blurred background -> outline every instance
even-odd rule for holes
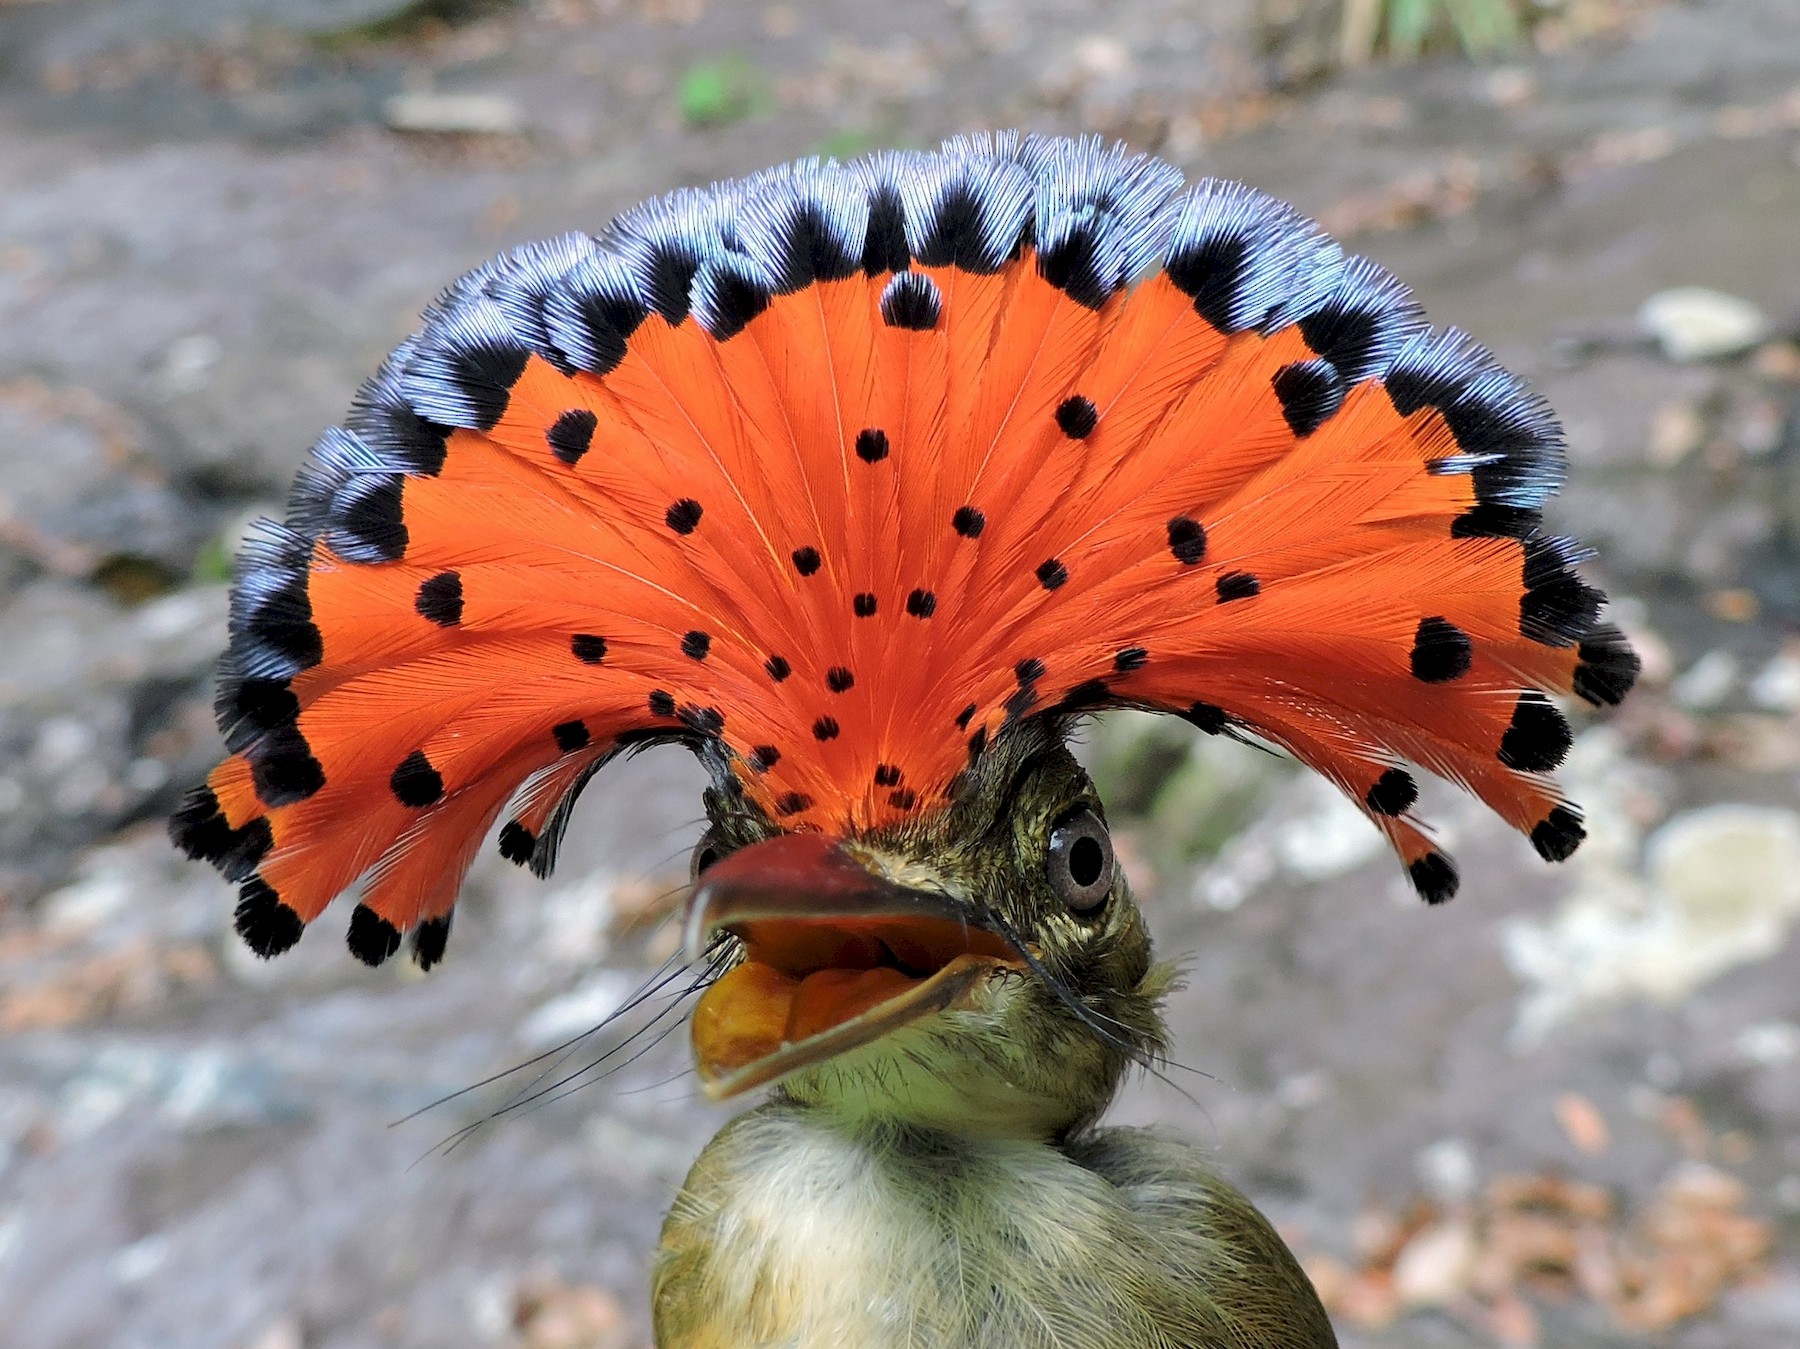
[[[249,517],[278,508],[301,454],[443,283],[506,246],[606,219],[645,196],[813,153],[844,155],[991,126],[1098,132],[1285,197],[1416,286],[1434,319],[1470,329],[1547,394],[1566,421],[1573,477],[1551,520],[1601,549],[1593,568],[1646,659],[1641,690],[1605,724],[1584,719],[1566,778],[1592,819],[1588,846],[1558,869],[1448,792],[1440,806],[1467,877],[1455,904],[1426,912],[1356,813],[1276,759],[1136,717],[1097,725],[1086,744],[1165,953],[1186,960],[1169,1081],[1136,1084],[1115,1115],[1184,1131],[1267,1209],[1303,1256],[1351,1346],[1770,1346],[1800,1343],[1800,265],[1800,8],[1783,0],[0,0],[0,1344],[9,1349],[347,1349],[379,1346],[640,1349],[648,1344],[646,1270],[660,1216],[689,1160],[724,1117],[696,1099],[677,1005],[655,997],[621,1028],[594,1029],[674,947],[664,916],[698,830],[698,773],[680,752],[656,752],[606,773],[582,802],[558,878],[543,886],[486,857],[473,876],[446,967],[430,976],[354,964],[327,920],[296,953],[261,966],[228,937],[229,887],[168,849],[160,821],[216,758],[208,670],[223,641],[227,560]],[[435,1100],[546,1053],[525,1070],[407,1118]]]

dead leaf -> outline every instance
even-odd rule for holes
[[[617,1296],[595,1285],[565,1283],[553,1278],[537,1278],[522,1284],[514,1298],[514,1323],[522,1349],[630,1349],[634,1341],[629,1321]]]
[[[1465,1219],[1450,1219],[1425,1228],[1416,1233],[1400,1252],[1393,1270],[1394,1288],[1399,1301],[1408,1308],[1449,1306],[1466,1295],[1478,1250],[1473,1226]]]
[[[1618,1327],[1637,1332],[1661,1331],[1712,1308],[1728,1290],[1761,1277],[1774,1246],[1772,1224],[1744,1211],[1751,1197],[1742,1182],[1715,1167],[1691,1160],[1666,1177],[1652,1203],[1635,1214],[1621,1214],[1605,1189],[1552,1173],[1496,1176],[1471,1211],[1445,1213],[1423,1202],[1399,1212],[1371,1204],[1358,1214],[1351,1237],[1360,1265],[1314,1255],[1305,1263],[1328,1310],[1351,1326],[1379,1331],[1408,1309],[1438,1308],[1509,1349],[1530,1349],[1539,1343],[1538,1320],[1529,1299],[1581,1297],[1605,1307]],[[1558,1118],[1578,1148],[1605,1137],[1606,1123],[1587,1099],[1572,1093],[1558,1102]],[[1710,1135],[1691,1103],[1678,1098],[1665,1109],[1663,1124],[1693,1151],[1706,1152]]]
[[[1596,1156],[1606,1151],[1610,1145],[1610,1133],[1604,1117],[1598,1108],[1590,1099],[1579,1093],[1569,1092],[1561,1095],[1555,1101],[1554,1110],[1557,1121],[1572,1144],[1581,1152],[1590,1156]]]

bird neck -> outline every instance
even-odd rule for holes
[[[887,1041],[854,1051],[787,1080],[773,1099],[809,1112],[819,1126],[870,1139],[909,1136],[1046,1143],[1098,1118],[1111,1101],[1118,1087],[1118,1074],[1079,1073],[1068,1066],[1052,1081],[1032,1064],[1019,1063],[1008,1041],[992,1039],[995,1055],[932,1052],[928,1044],[913,1045],[911,1028]]]

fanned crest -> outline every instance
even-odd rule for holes
[[[951,801],[969,764],[1017,719],[1123,705],[1169,711],[1213,733],[1242,729],[1284,747],[1342,787],[1389,838],[1424,899],[1448,899],[1458,875],[1415,817],[1414,765],[1464,785],[1555,861],[1582,841],[1581,817],[1550,780],[1571,740],[1551,693],[1617,703],[1638,663],[1574,568],[1583,551],[1540,530],[1540,509],[1564,472],[1559,429],[1548,408],[1461,332],[1428,328],[1403,286],[1271,198],[1233,181],[1183,182],[1171,165],[1095,142],[992,135],[847,163],[808,161],[637,207],[596,238],[578,234],[516,250],[447,290],[312,453],[283,524],[266,523],[240,559],[217,709],[230,754],[175,819],[176,841],[242,884],[237,927],[261,955],[285,950],[336,895],[361,882],[350,947],[374,964],[412,932],[421,964],[440,959],[462,875],[494,824],[505,856],[547,874],[576,793],[612,756],[652,740],[690,743],[723,783],[784,828],[863,833],[907,825]]]

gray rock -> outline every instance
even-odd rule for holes
[[[393,95],[382,104],[383,119],[396,131],[513,136],[524,132],[526,124],[523,111],[511,98],[497,94],[419,91]]]
[[[173,804],[178,789],[197,779],[217,750],[203,696],[224,635],[224,588],[186,590],[129,610],[78,582],[42,577],[26,586],[0,608],[0,878],[24,895],[34,893],[65,875],[73,851],[145,812],[158,814]]]
[[[1669,359],[1684,362],[1711,360],[1744,352],[1759,343],[1768,333],[1768,320],[1752,302],[1708,287],[1684,286],[1659,292],[1646,301],[1639,312],[1639,323],[1658,342]]]
[[[57,6],[67,12],[35,26],[39,54],[46,59],[78,62],[109,51],[150,42],[241,37],[260,29],[306,34],[325,34],[351,30],[394,17],[416,7],[418,0],[109,0],[107,4]]]

